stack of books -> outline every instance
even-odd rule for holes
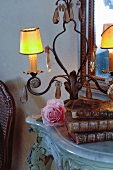
[[[85,143],[94,142],[108,141],[113,140],[113,101],[104,101],[93,99],[77,99],[73,105],[73,108],[66,112],[66,124],[69,136],[77,143],[75,144],[81,144]]]

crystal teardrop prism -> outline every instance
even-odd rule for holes
[[[55,10],[53,17],[53,22],[54,24],[58,24],[59,20],[59,15],[58,6]]]
[[[94,45],[93,50],[91,55],[90,64],[90,70],[92,73],[95,69],[96,65],[96,51],[97,47],[98,46]]]
[[[46,58],[46,64],[48,72],[51,72],[52,64],[50,53],[51,52],[48,52]]]
[[[70,7],[70,19],[74,19],[74,15],[72,7]]]
[[[68,14],[68,9],[65,9],[63,19],[64,22],[68,23],[70,21],[69,12]]]
[[[87,98],[91,99],[92,97],[92,95],[90,85],[89,81],[86,81],[86,98]]]
[[[55,98],[58,99],[61,97],[61,89],[62,83],[59,81],[58,80],[55,84],[56,87]]]
[[[27,87],[26,84],[22,90],[22,93],[20,99],[21,102],[24,103],[28,101],[28,95],[27,91]]]
[[[94,54],[92,54],[90,64],[90,70],[92,73],[95,69],[96,64],[96,60]]]

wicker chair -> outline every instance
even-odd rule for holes
[[[0,145],[1,154],[0,158],[1,168],[0,170],[11,170],[12,154],[13,138],[14,127],[15,113],[15,104],[14,99],[10,92],[9,91],[8,87],[0,80],[0,123],[1,127],[0,140],[1,140]],[[3,140],[2,137],[2,133],[3,135]],[[4,140],[4,144],[3,142]]]
[[[4,160],[4,142],[3,131],[0,123],[0,170],[4,169],[3,168]]]

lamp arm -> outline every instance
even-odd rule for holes
[[[51,50],[53,53],[55,57],[55,59],[60,67],[64,70],[65,73],[68,77],[69,79],[69,75],[68,72],[60,60],[56,52],[55,45],[57,38],[66,31],[65,24],[63,22],[63,26],[64,30],[61,32],[54,38],[53,43],[53,49]]]
[[[34,79],[38,79],[36,80],[39,81],[39,85],[38,88],[41,84],[41,83],[40,79],[35,76],[32,76],[27,82],[27,88],[30,93],[34,95],[39,96],[44,94],[49,90],[51,86],[54,81],[59,81],[54,79],[57,79],[55,78],[61,77],[65,79],[69,82],[69,79],[65,76],[67,75],[56,75],[58,76],[54,76],[50,81],[48,86],[45,91],[38,93],[39,92],[34,92],[31,87],[30,85],[32,80]]]
[[[78,76],[81,70],[84,66],[86,64],[87,58],[89,51],[89,44],[87,39],[85,35],[83,34],[81,33],[83,32],[78,31],[76,28],[76,21],[72,19],[70,20],[73,21],[75,25],[74,28],[75,32],[79,33],[85,40],[87,44],[87,49],[84,59],[81,64],[80,68],[78,69],[77,76]]]
[[[50,48],[50,49],[53,53],[55,57],[55,59],[59,65],[64,71],[69,78],[69,75],[66,69],[63,65],[59,58],[58,57],[57,52],[56,54],[55,44],[58,37],[66,31],[65,23],[66,24],[68,23],[64,22],[63,24],[63,28],[64,30],[57,35],[54,39],[53,42],[53,49]],[[76,29],[76,21],[72,19],[69,21],[73,21],[75,25],[74,28],[75,32],[79,33],[82,37],[83,36],[87,44],[87,49],[85,57],[79,69],[78,70],[77,77],[80,72],[82,68],[85,64],[86,63],[89,50],[88,40],[87,39],[84,34],[83,34],[79,31]]]
[[[91,76],[87,74],[85,75],[83,75],[83,77],[87,77],[90,78],[90,82],[92,80],[100,91],[105,94],[107,94],[107,90],[105,90],[102,88],[101,87],[96,79]]]

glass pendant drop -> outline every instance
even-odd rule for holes
[[[94,45],[93,50],[91,55],[90,64],[90,70],[92,73],[95,69],[96,63],[96,51],[97,47],[98,46]]]
[[[28,95],[27,90],[27,86],[25,85],[22,91],[22,93],[20,99],[21,102],[24,103],[28,101]]]
[[[56,8],[53,16],[53,22],[54,24],[58,24],[59,20],[59,13],[58,8]]]
[[[50,53],[51,52],[48,52],[46,58],[46,64],[48,72],[51,72],[52,64]]]
[[[91,56],[90,66],[90,70],[92,73],[95,69],[96,64],[94,52]]]
[[[73,3],[71,1],[69,9],[70,19],[74,19],[73,7]]]
[[[68,23],[70,21],[69,12],[68,14],[68,9],[65,9],[63,19],[64,22]]]
[[[61,97],[61,89],[62,83],[59,81],[58,80],[55,84],[56,87],[55,98],[58,99]]]

